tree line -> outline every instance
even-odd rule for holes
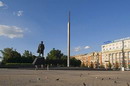
[[[0,51],[2,54],[3,59],[2,62],[3,65],[9,63],[29,63],[31,64],[37,56],[33,55],[31,51],[27,50],[26,49],[22,55],[16,50],[12,48],[3,48],[5,49],[1,50]],[[53,48],[47,55],[45,59],[44,57],[44,65],[57,66],[63,66],[63,67],[67,65],[67,56],[62,53],[61,50],[60,50]],[[74,58],[70,58],[70,66],[75,66],[73,67],[79,66],[81,65],[81,61]]]

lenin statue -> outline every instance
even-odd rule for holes
[[[37,53],[39,53],[39,57],[41,57],[41,54],[43,58],[44,56],[44,51],[45,47],[43,43],[43,42],[42,40],[38,47]]]
[[[45,47],[42,40],[41,43],[38,45],[38,50],[37,50],[37,53],[39,53],[39,56],[37,58],[35,58],[32,64],[35,65],[35,69],[38,69],[38,65],[41,65],[41,68],[43,68],[43,65],[45,63],[45,60],[44,60],[44,49],[45,49]],[[42,56],[41,55],[42,55]],[[42,58],[41,58],[42,57]]]

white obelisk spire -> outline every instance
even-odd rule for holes
[[[68,38],[67,43],[67,55],[68,53],[67,60],[67,67],[71,66],[70,65],[70,11],[69,13],[68,26],[68,34],[67,32],[68,35],[67,40]]]

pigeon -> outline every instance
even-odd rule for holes
[[[109,80],[111,79],[110,77]]]
[[[85,82],[84,84],[83,82],[83,86],[86,86]]]

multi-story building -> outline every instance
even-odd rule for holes
[[[93,63],[94,68],[98,67],[102,65],[103,65],[107,68],[109,66],[117,68],[116,67],[120,68],[123,67],[129,68],[130,62],[130,37],[126,37],[128,38],[119,39],[119,40],[110,41],[101,46],[101,48],[102,52],[94,52],[86,54],[79,55],[73,56],[75,58],[81,61],[81,64],[85,66],[89,66],[88,67],[92,65]]]
[[[91,53],[85,54],[73,56],[75,58],[81,61],[81,65],[89,67],[93,66],[95,68],[100,66],[101,64],[102,66],[102,58],[101,54],[102,56],[101,52],[93,52]]]
[[[108,66],[106,65],[111,64],[112,66],[117,65],[120,67],[122,67],[124,63],[125,67],[129,68],[127,67],[129,67],[130,59],[130,37],[126,37],[128,38],[118,39],[120,40],[115,40],[111,42],[105,44],[101,46],[102,50],[102,61],[105,66]]]
[[[88,53],[87,58],[88,58],[87,61],[88,66],[92,66],[92,63],[94,68],[98,67],[102,65],[102,58],[101,54],[102,56],[101,52],[91,52],[93,53]]]
[[[81,61],[81,65],[82,65],[86,66],[87,64],[87,54],[83,54],[79,55],[71,56],[71,57]]]

